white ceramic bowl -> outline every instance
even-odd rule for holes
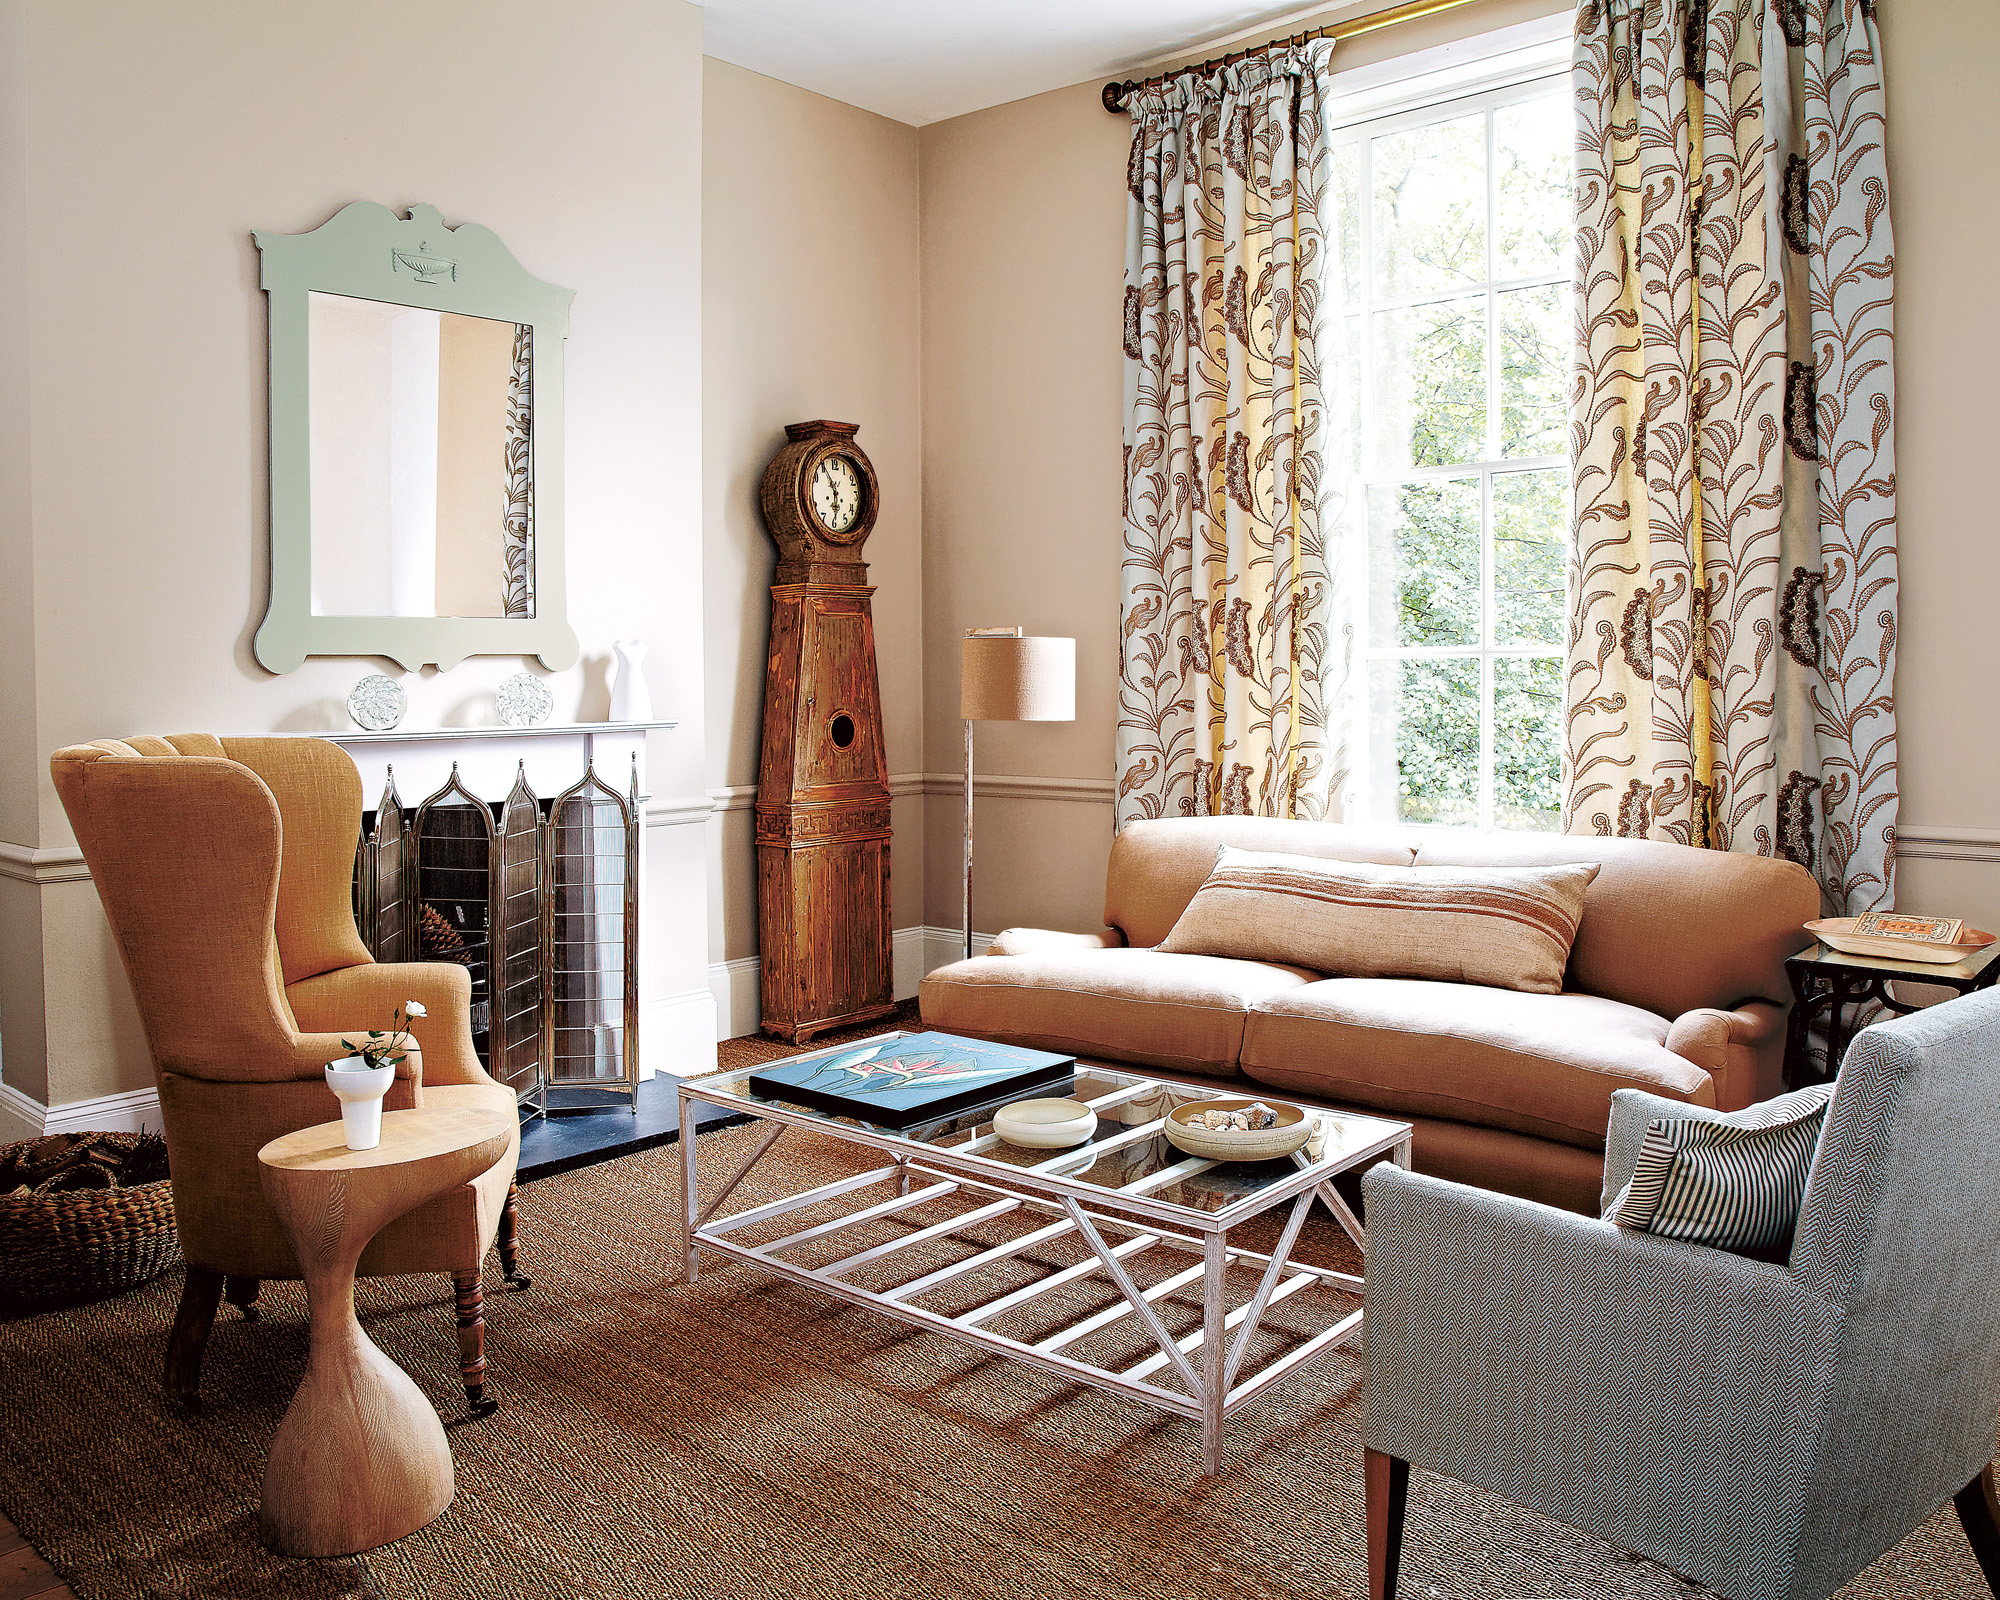
[[[1179,1106],[1166,1117],[1163,1130],[1169,1142],[1186,1154],[1222,1161],[1255,1161],[1287,1157],[1309,1142],[1316,1122],[1299,1106],[1267,1100],[1261,1102],[1277,1115],[1275,1126],[1255,1130],[1223,1130],[1190,1125],[1190,1118],[1208,1110],[1239,1111],[1259,1102],[1239,1097],[1202,1100]]]
[[[1022,1147],[1055,1149],[1066,1148],[1083,1143],[1093,1137],[1097,1123],[1097,1114],[1081,1101],[1067,1098],[1040,1098],[1020,1101],[998,1108],[993,1117],[993,1130],[1005,1142]]]

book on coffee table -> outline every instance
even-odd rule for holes
[[[1028,1094],[1066,1084],[1074,1075],[1075,1057],[1012,1047],[935,1032],[924,1032],[858,1045],[805,1059],[776,1062],[752,1074],[748,1085],[752,1093],[897,1128],[943,1117],[1012,1094]]]

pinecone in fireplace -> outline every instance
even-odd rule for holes
[[[423,960],[449,961],[471,968],[474,958],[461,937],[448,920],[434,905],[425,904],[419,926],[419,957]]]

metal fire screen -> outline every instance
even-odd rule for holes
[[[357,851],[354,898],[361,937],[378,961],[443,960],[465,965],[471,978],[474,1045],[489,1074],[510,1087],[529,1116],[623,1102],[637,1112],[637,763],[628,800],[604,784],[593,769],[552,802],[537,798],[521,766],[507,799],[488,803],[466,788],[455,763],[449,780],[411,813],[399,800],[391,771],[381,801],[364,823]]]

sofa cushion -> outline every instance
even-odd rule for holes
[[[1811,874],[1795,862],[1736,851],[1699,849],[1659,840],[1435,829],[1421,839],[1418,866],[1597,863],[1601,869],[1586,894],[1583,917],[1572,951],[1566,987],[1623,1001],[1673,1018],[1703,1006],[1729,1010],[1751,997],[1783,1006],[1791,996],[1783,960],[1810,942],[1802,923],[1820,914],[1820,894]]]
[[[1416,859],[1417,847],[1410,839],[1384,829],[1244,816],[1143,819],[1129,823],[1114,837],[1107,870],[1104,922],[1121,929],[1129,945],[1149,948],[1164,939],[1209,874],[1223,845],[1256,851],[1281,851],[1327,859],[1408,866]]]
[[[1295,962],[1326,974],[1426,978],[1550,994],[1559,993],[1587,887],[1599,870],[1596,864],[1483,868],[1377,865],[1223,847],[1210,874],[1159,948],[1165,951]]]
[[[1250,1005],[1315,981],[1316,974],[1290,966],[1110,947],[973,959],[935,970],[920,985],[921,1011],[926,1027],[1110,1062],[1125,1062],[1209,1075],[1234,1073]]]
[[[1326,980],[1258,1001],[1248,1021],[1240,1059],[1245,1074],[1272,1087],[1392,1113],[1413,1113],[1524,1132],[1594,1150],[1602,1150],[1612,1093],[1623,1086],[1641,1088],[1668,1098],[1713,1106],[1714,1086],[1704,1069],[1664,1049],[1669,1023],[1657,1015],[1611,1000],[1580,994],[1547,995],[1420,980],[1342,978]]]

